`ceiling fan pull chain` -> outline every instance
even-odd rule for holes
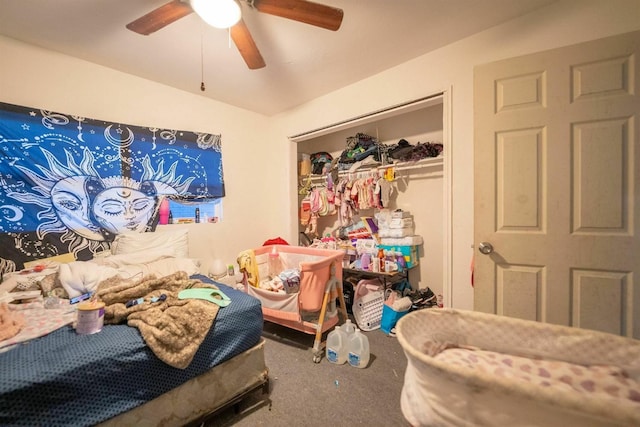
[[[203,45],[203,34],[201,31],[201,84],[200,88],[203,92],[206,90],[204,80],[204,64]]]

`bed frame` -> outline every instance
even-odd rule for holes
[[[205,420],[211,418],[224,409],[237,404],[249,394],[261,388],[263,396],[268,394],[269,390],[268,370],[265,364],[264,351],[265,342],[262,338],[259,343],[250,349],[215,367],[209,371],[138,407],[110,419],[98,425],[103,427],[116,426],[172,426],[199,425]]]
[[[182,426],[206,420],[226,408],[237,404],[249,394],[262,389],[263,396],[269,392],[268,370],[265,361],[265,339],[261,336],[263,323],[260,302],[238,290],[213,282],[235,301],[234,310],[228,309],[219,313],[213,326],[190,365],[183,370],[169,366],[153,355],[135,328],[125,325],[105,325],[99,333],[88,335],[78,335],[71,326],[64,326],[44,336],[0,353],[0,424],[7,425]],[[203,282],[212,282],[209,278],[200,276]]]

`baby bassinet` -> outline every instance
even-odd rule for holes
[[[342,260],[344,255],[342,251],[283,245],[269,245],[253,249],[260,276],[265,276],[268,269],[267,257],[275,248],[284,269],[299,269],[300,277],[299,291],[291,294],[279,293],[251,286],[245,281],[245,291],[261,300],[264,320],[278,324],[309,334],[315,334],[313,362],[319,363],[323,352],[322,334],[335,326],[339,320],[336,298],[338,298],[343,321],[347,319],[346,310],[342,287]]]
[[[396,332],[408,360],[401,398],[402,413],[412,426],[542,426],[546,427],[591,426],[640,426],[640,341],[595,331],[523,320],[476,312],[448,309],[425,309],[409,313],[398,321]],[[486,353],[495,357],[488,368],[477,364]],[[464,361],[456,356],[444,356],[452,349],[457,352],[469,351]]]

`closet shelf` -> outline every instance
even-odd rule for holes
[[[445,158],[441,155],[437,157],[427,158],[416,161],[406,162],[402,162],[391,164],[383,165],[379,165],[376,169],[383,170],[389,167],[393,167],[396,171],[403,170],[419,169],[438,166],[442,166]]]
[[[375,170],[379,171],[383,171],[388,168],[392,168],[397,171],[420,169],[442,166],[444,161],[442,154],[441,156],[422,159],[417,161],[409,161],[394,163],[383,164],[375,163],[363,165],[352,171],[348,170],[343,170],[338,172],[338,177],[345,177],[362,173],[367,173]],[[310,180],[314,182],[320,181],[326,179],[326,174],[316,175],[311,174],[311,175],[300,177],[301,180]]]

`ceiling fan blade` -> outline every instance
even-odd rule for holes
[[[305,0],[253,0],[253,5],[258,11],[269,14],[305,23],[330,30],[335,31],[339,29],[341,25],[343,17],[343,10]]]
[[[246,25],[241,18],[239,22],[230,28],[230,34],[233,41],[250,70],[251,69],[258,69],[266,66],[265,62]]]
[[[143,16],[133,21],[126,25],[128,29],[143,35],[148,35],[159,30],[183,17],[188,15],[194,11],[189,4],[189,3],[178,0],[174,0],[157,8]]]

